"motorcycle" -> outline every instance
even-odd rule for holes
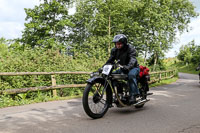
[[[88,116],[94,119],[100,118],[103,117],[108,110],[109,108],[114,107],[113,104],[114,104],[118,107],[123,108],[121,107],[133,106],[136,108],[142,108],[145,104],[147,102],[151,100],[146,98],[148,95],[152,95],[154,93],[147,93],[149,90],[148,81],[150,80],[150,76],[149,75],[145,75],[142,77],[137,79],[138,88],[140,92],[140,96],[139,94],[136,99],[136,103],[133,103],[129,102],[129,86],[127,81],[128,79],[128,75],[126,74],[114,74],[113,71],[123,67],[118,63],[119,61],[113,64],[108,64],[103,67],[102,71],[99,71],[91,73],[91,78],[87,80],[87,85],[83,93],[82,101],[84,110]]]

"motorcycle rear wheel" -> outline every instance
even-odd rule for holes
[[[111,93],[110,89],[106,88],[104,92],[103,91],[104,87],[104,82],[100,81],[96,81],[98,82],[92,83],[94,84],[88,83],[84,91],[82,100],[83,104],[83,107],[87,115],[94,119],[100,118],[104,116],[106,112],[107,112],[110,105],[109,102],[111,99]],[[103,95],[102,92],[104,93]]]
[[[144,85],[143,85],[139,82],[138,84],[140,92],[141,97],[140,95],[141,99],[143,99],[143,100],[147,98],[147,93],[146,89],[147,91],[146,86],[147,88],[146,84]],[[139,105],[134,106],[136,107],[134,108],[142,108],[145,104],[146,103]]]

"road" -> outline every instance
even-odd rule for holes
[[[82,106],[81,99],[77,99],[40,103],[22,106],[15,107],[11,107],[0,109],[0,133],[200,133],[200,85],[198,82],[198,76],[196,75],[179,73],[180,79],[176,82],[169,85],[165,85],[149,89],[155,94],[149,97],[150,101],[141,109],[135,109],[134,107],[120,108],[111,108],[104,117],[100,119],[94,120],[88,117],[83,110]]]

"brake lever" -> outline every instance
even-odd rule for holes
[[[124,67],[122,65],[118,64],[118,68],[122,69]]]

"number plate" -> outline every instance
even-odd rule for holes
[[[109,74],[112,68],[112,65],[105,65],[103,68],[103,72],[102,73],[106,75],[110,75]]]

